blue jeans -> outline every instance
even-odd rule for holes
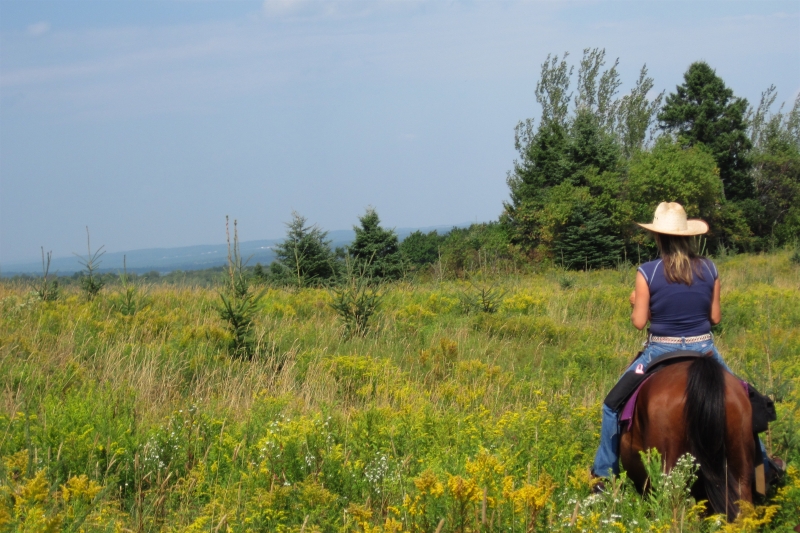
[[[600,443],[594,461],[592,472],[596,475],[604,477],[619,474],[619,447],[620,435],[618,418],[619,414],[602,403],[602,420],[600,436]],[[694,343],[673,344],[648,342],[641,354],[625,372],[633,372],[640,363],[646,369],[654,357],[667,353],[680,350],[687,350],[705,353],[711,351],[711,356],[730,372],[730,370],[719,354],[712,340]]]

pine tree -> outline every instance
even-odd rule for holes
[[[299,286],[315,285],[323,283],[337,275],[337,263],[330,247],[330,241],[326,240],[327,234],[316,225],[308,225],[306,218],[293,211],[291,222],[287,223],[287,238],[275,248],[277,258],[280,263],[291,275],[295,283]],[[271,267],[271,272],[281,269]]]
[[[557,260],[563,262],[564,267],[576,269],[584,269],[608,267],[617,263],[620,259],[623,243],[621,239],[616,236],[612,225],[606,216],[587,205],[580,205],[572,213],[567,223],[558,236],[554,246]]]
[[[726,199],[736,201],[745,200],[753,197],[753,183],[750,175],[751,163],[748,154],[752,144],[747,134],[747,124],[745,118],[748,104],[746,99],[736,97],[709,65],[704,62],[697,62],[692,64],[684,75],[684,84],[676,86],[676,92],[668,95],[665,104],[658,116],[661,129],[677,134],[681,140],[691,146],[701,143],[709,149],[716,160],[724,186]]]
[[[366,275],[372,278],[391,279],[398,279],[403,275],[402,260],[398,239],[394,230],[388,230],[381,227],[379,217],[375,209],[369,208],[363,216],[359,218],[361,226],[354,226],[355,238],[349,249],[350,254],[364,271]]]
[[[565,219],[569,219],[569,213],[576,201],[570,198],[584,196],[583,189],[599,197],[603,193],[594,186],[597,176],[603,176],[606,181],[622,182],[618,169],[621,153],[614,136],[603,128],[598,117],[586,108],[577,111],[566,129],[553,121],[541,125],[539,129],[522,152],[522,161],[515,164],[514,172],[510,174],[508,181],[511,192],[511,202],[505,204],[504,223],[508,226],[513,242],[527,252],[536,250],[558,259],[552,246],[557,226]],[[619,228],[609,227],[614,234],[619,235]],[[605,209],[597,202],[591,209]],[[604,213],[605,218],[609,217],[611,213]]]

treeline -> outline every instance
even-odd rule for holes
[[[652,254],[654,245],[631,222],[651,220],[654,207],[663,200],[682,203],[690,217],[700,217],[710,222],[711,232],[703,242],[706,250],[761,251],[793,242],[800,234],[800,96],[790,111],[773,110],[777,94],[774,85],[766,90],[755,109],[744,98],[736,97],[709,65],[701,61],[690,65],[681,84],[671,94],[650,97],[654,84],[644,66],[630,93],[617,98],[620,81],[616,63],[606,69],[604,50],[586,49],[577,69],[577,87],[572,87],[574,67],[568,64],[567,55],[547,57],[534,95],[543,110],[537,127],[532,119],[518,123],[515,144],[520,155],[507,179],[511,195],[500,220],[518,251],[534,260],[554,261],[573,268],[599,268],[642,255],[642,248]]]
[[[370,207],[359,219],[360,225],[354,226],[355,238],[349,246],[332,249],[326,232],[297,213],[293,213],[292,221],[288,223],[286,239],[275,248],[277,259],[268,266],[256,264],[252,271],[256,280],[274,285],[288,285],[303,286],[328,284],[352,275],[377,280],[397,280],[407,276],[423,274],[444,277],[460,276],[466,271],[506,266],[516,259],[510,246],[510,238],[506,227],[499,222],[474,224],[467,228],[455,228],[445,233],[415,231],[400,242],[394,230],[382,227],[378,213]]]

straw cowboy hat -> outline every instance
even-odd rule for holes
[[[636,223],[640,226],[652,232],[669,235],[686,236],[691,236],[704,234],[709,231],[709,226],[705,221],[698,219],[688,219],[685,210],[680,204],[672,202],[662,202],[657,207],[654,214],[653,223],[649,224],[643,223]]]

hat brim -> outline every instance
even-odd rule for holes
[[[687,230],[675,230],[659,227],[655,224],[637,223],[638,225],[651,232],[669,235],[682,236],[692,236],[706,234],[709,230],[709,226],[705,221],[698,219],[687,220]]]

